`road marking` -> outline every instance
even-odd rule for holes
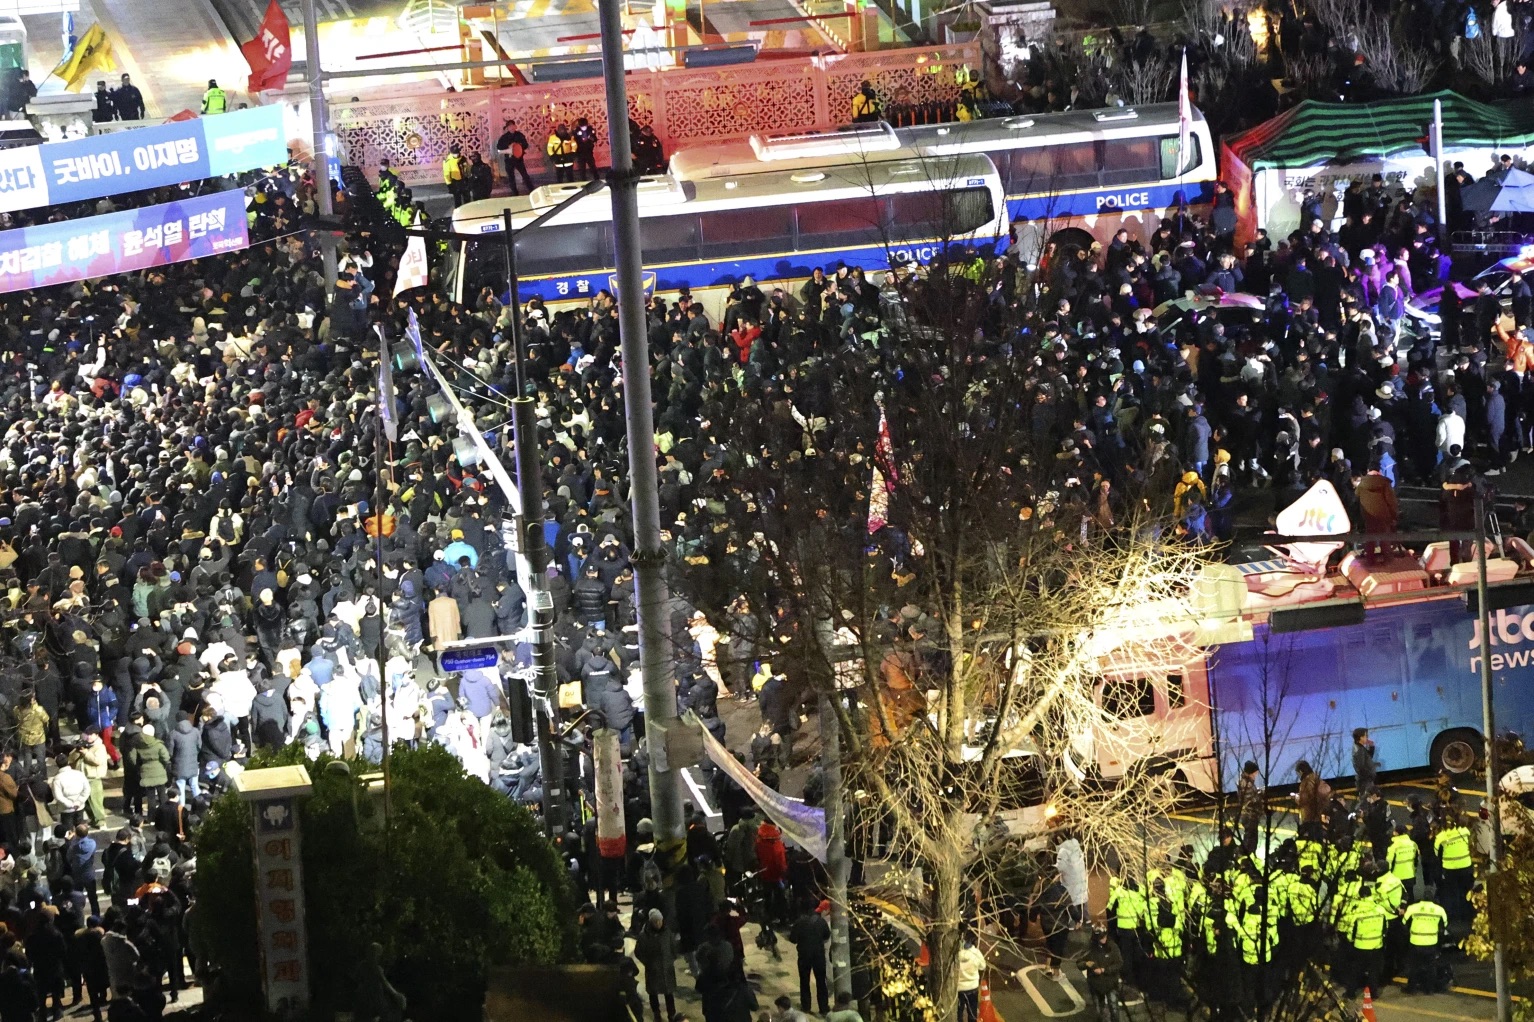
[[[1484,1022],[1484,1019],[1456,1014],[1435,1011],[1428,1009],[1410,1006],[1399,1001],[1374,1001],[1374,1006],[1377,1010],[1396,1011],[1401,1011],[1433,1018],[1449,1020],[1456,1022]]]
[[[1044,966],[1033,964],[1019,970],[1013,975],[1028,993],[1041,1013],[1052,1018],[1069,1016],[1081,1013],[1085,1007],[1085,1001],[1062,971],[1060,978],[1051,980],[1062,990],[1074,1006],[1068,1011],[1055,1011],[1034,984],[1032,974],[1045,972]]]
[[[1448,990],[1453,993],[1492,999],[1496,999],[1496,992],[1451,985]],[[1395,977],[1393,983],[1404,989],[1408,982],[1407,978]],[[1523,1001],[1523,997],[1519,995],[1511,995],[1512,1001]]]

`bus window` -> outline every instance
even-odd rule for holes
[[[665,216],[647,217],[640,220],[645,262],[675,262],[692,261],[697,258],[700,235],[699,218],[697,213]]]
[[[1009,161],[1008,194],[1016,194],[1053,191],[1076,188],[1095,187],[1099,182],[1095,143],[1083,142],[1064,145],[1018,149],[1013,152]]]
[[[988,222],[994,217],[990,192],[983,188],[966,188],[947,192],[925,191],[896,194],[885,200],[894,236],[900,240],[920,238],[947,237],[970,233]]]
[[[1201,147],[1198,135],[1190,133],[1189,140],[1189,150],[1180,169],[1178,164],[1179,136],[1164,136],[1159,139],[1160,163],[1160,177],[1164,180],[1172,179],[1198,166],[1201,161]]]
[[[702,249],[705,256],[726,256],[764,251],[785,251],[791,248],[792,230],[792,208],[788,206],[775,205],[750,209],[713,211],[701,214]]]
[[[873,243],[883,240],[881,236],[880,204],[871,196],[857,198],[805,203],[798,207],[798,235],[796,249],[803,250],[819,248],[840,243]]]
[[[1104,153],[1102,182],[1104,186],[1157,180],[1159,172],[1159,160],[1157,139],[1149,137],[1108,140],[1104,142]]]
[[[1116,719],[1151,716],[1155,714],[1154,690],[1147,678],[1113,678],[1105,680],[1102,691],[1101,705],[1105,713]]]
[[[560,272],[580,272],[607,268],[612,265],[613,251],[607,226],[601,223],[588,223],[542,227],[518,240],[517,244],[519,277]]]
[[[962,772],[965,776],[962,790],[968,797],[967,811],[976,812],[994,811],[1004,813],[1041,805],[1046,801],[1046,782],[1035,755],[1005,755],[997,761],[994,784],[982,787],[978,779],[978,762],[967,762],[962,765]]]
[[[1166,689],[1168,709],[1175,710],[1183,708],[1186,702],[1185,693],[1185,680],[1183,674],[1167,674],[1166,679]]]

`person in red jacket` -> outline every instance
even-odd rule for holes
[[[736,348],[739,361],[743,365],[747,363],[752,345],[761,335],[763,331],[760,325],[748,318],[742,318],[736,328],[729,332]]]
[[[784,890],[784,882],[787,872],[786,850],[780,829],[769,820],[763,820],[757,831],[755,849],[759,865],[758,880],[763,889],[765,909],[769,922],[782,923],[787,915],[787,901]]]

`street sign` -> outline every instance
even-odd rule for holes
[[[441,655],[441,668],[445,671],[463,671],[482,668],[493,668],[499,665],[499,652],[493,647],[474,648],[444,651]]]

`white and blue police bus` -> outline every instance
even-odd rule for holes
[[[894,265],[930,262],[947,245],[985,254],[1006,247],[1008,226],[1002,180],[991,160],[980,153],[926,158],[898,149],[886,125],[875,130],[763,140],[719,148],[767,154],[726,172],[713,146],[678,153],[668,174],[642,178],[638,194],[646,291],[671,294],[685,287],[716,314],[730,290],[747,276],[764,289],[801,280],[818,267],[830,274],[843,265],[878,273]],[[609,196],[599,192],[579,200],[547,224],[518,238],[516,245],[520,298],[540,297],[549,304],[588,300],[602,290],[614,291],[613,243]],[[486,235],[485,241],[458,241],[451,276],[457,298],[470,301],[482,286],[504,287],[503,210],[511,211],[513,230],[525,225],[582,186],[561,184],[536,188],[530,196],[475,201],[458,208],[452,217],[455,232]]]
[[[1194,108],[1188,150],[1179,161],[1179,129],[1176,102],[1150,105],[1018,116],[895,129],[900,146],[924,156],[949,157],[960,154],[985,154],[995,163],[1006,187],[1008,215],[1029,260],[1040,243],[1050,240],[1083,247],[1096,240],[1106,245],[1120,227],[1128,227],[1132,236],[1146,242],[1168,212],[1184,202],[1193,212],[1206,213],[1214,192],[1218,160],[1206,120]]]

